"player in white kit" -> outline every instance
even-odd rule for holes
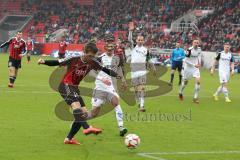
[[[230,52],[230,45],[229,43],[225,43],[224,46],[224,50],[218,53],[214,61],[213,65],[211,69],[211,74],[213,75],[215,68],[215,67],[218,62],[219,66],[218,70],[219,72],[220,84],[221,84],[218,88],[216,92],[215,92],[213,96],[216,101],[219,101],[218,96],[222,91],[225,97],[225,102],[231,102],[231,101],[228,96],[228,90],[227,86],[230,78],[230,74],[233,75],[234,73],[234,63],[233,56]]]
[[[118,123],[118,125],[120,132],[120,136],[124,136],[127,132],[127,130],[123,125],[123,112],[121,107],[119,103],[119,96],[117,92],[117,79],[111,77],[104,73],[104,72],[100,71],[97,76],[96,79],[95,83],[96,85],[94,91],[93,90],[92,105],[93,107],[99,109],[96,113],[97,115],[100,110],[99,106],[100,107],[107,102],[113,104],[111,105],[115,107],[116,118]],[[115,42],[113,35],[108,34],[110,35],[106,35],[105,40],[105,47],[106,53],[104,53],[99,57],[102,65],[103,66],[107,68],[111,68],[113,70],[118,73],[118,75],[121,77],[122,83],[125,89],[127,86],[127,84],[125,79],[123,75],[122,69],[120,65],[120,60],[119,56],[114,55],[114,50],[116,45]]]
[[[136,101],[139,105],[139,111],[141,112],[145,112],[146,110],[144,106],[145,88],[146,81],[147,77],[146,76],[147,72],[146,69],[146,65],[148,62],[148,56],[149,56],[147,48],[143,46],[144,42],[144,38],[142,35],[138,35],[136,39],[136,47],[134,44],[133,40],[132,35],[134,28],[134,27],[133,23],[130,23],[129,28],[129,34],[128,39],[130,43],[131,41],[131,49],[132,47],[131,54],[131,61],[130,59],[131,67],[131,74],[132,84],[134,88],[135,92],[135,97]],[[153,63],[149,63],[154,72],[155,75],[156,73],[156,69]]]
[[[187,84],[189,79],[194,78],[195,80],[195,87],[193,101],[195,103],[199,103],[198,94],[199,94],[200,86],[200,71],[199,69],[201,65],[201,61],[202,55],[201,49],[199,46],[199,41],[200,40],[197,39],[193,40],[192,47],[191,47],[187,50],[185,59],[183,61],[183,71],[182,69],[183,80],[181,86],[180,85],[179,96],[180,100],[183,100],[183,91]]]

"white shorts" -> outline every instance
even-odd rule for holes
[[[93,107],[99,107],[104,104],[108,102],[109,103],[111,103],[112,98],[115,96],[118,98],[119,98],[119,96],[115,90],[115,89],[110,90],[106,90],[106,91],[94,89],[93,92],[92,100],[91,102]]]
[[[183,79],[188,80],[192,78],[200,78],[200,70],[197,68],[192,68],[186,67],[188,68],[184,68],[182,71],[182,73]]]
[[[219,72],[219,77],[221,85],[223,83],[227,83],[229,81],[230,77],[230,72]]]

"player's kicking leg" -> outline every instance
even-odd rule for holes
[[[59,92],[67,104],[70,105],[73,111],[74,120],[71,126],[71,128],[67,136],[64,140],[64,143],[67,144],[81,144],[74,139],[74,137],[80,129],[82,127],[87,130],[86,134],[93,133],[95,133],[96,134],[101,132],[101,130],[89,126],[83,117],[84,113],[86,115],[87,110],[85,106],[85,104],[82,98],[79,94],[79,91],[77,86],[72,86],[61,83],[59,86]]]
[[[73,110],[74,121],[73,122],[70,130],[67,136],[64,140],[64,144],[74,144],[79,145],[80,143],[75,139],[74,138],[74,137],[80,129],[81,127],[81,123],[79,123],[83,120],[79,117],[81,117],[82,111],[81,106],[79,102],[73,102],[71,105],[71,106]]]

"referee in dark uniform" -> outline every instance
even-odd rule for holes
[[[169,84],[170,85],[172,86],[174,77],[174,73],[176,69],[178,69],[179,75],[179,86],[181,83],[182,77],[181,73],[183,60],[185,57],[185,52],[183,48],[180,48],[180,42],[178,42],[180,41],[176,42],[176,47],[177,48],[173,49],[171,56],[171,65],[172,63],[171,70],[171,78]]]

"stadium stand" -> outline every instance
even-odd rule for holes
[[[41,37],[48,40],[52,33],[59,29],[67,28],[66,39],[72,43],[85,43],[95,35],[101,36],[106,32],[114,32],[116,36],[125,37],[128,29],[128,22],[133,21],[136,25],[137,29],[145,35],[147,40],[146,44],[149,45],[155,44],[161,48],[173,48],[175,42],[180,40],[186,47],[194,37],[201,36],[203,50],[215,51],[222,45],[223,41],[227,40],[232,44],[234,52],[240,52],[239,40],[240,14],[239,10],[240,6],[240,2],[236,0],[229,1],[225,0],[219,0],[217,4],[214,0],[157,0],[123,0],[119,1],[103,0],[79,0],[67,1],[61,0],[57,1],[37,0],[15,0],[13,1],[6,1],[5,4],[1,4],[0,7],[8,4],[9,6],[8,10],[11,12],[25,13],[32,14],[34,17],[24,29],[24,35],[34,37]],[[180,32],[165,32],[165,28],[170,28],[171,22],[179,17],[192,10],[197,9],[210,9],[208,8],[214,9],[214,13],[198,21],[196,25],[198,28],[198,33],[190,28],[188,30]]]

